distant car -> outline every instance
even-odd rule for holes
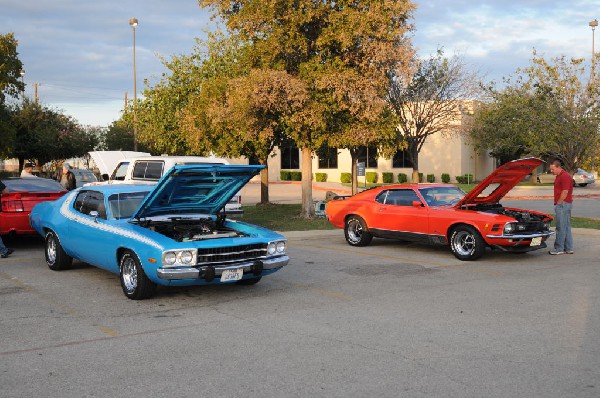
[[[85,186],[70,192],[61,199],[36,206],[30,216],[31,225],[45,238],[45,256],[48,267],[53,270],[68,269],[71,265],[73,258],[120,275],[123,292],[129,299],[142,299],[152,296],[157,285],[176,286],[227,283],[254,284],[264,276],[279,270],[288,263],[285,237],[262,227],[227,219],[223,210],[225,203],[265,166],[231,165],[204,165],[173,166],[156,185],[109,184]]]
[[[347,243],[352,246],[365,246],[371,243],[373,237],[386,238],[449,246],[455,257],[464,261],[477,259],[483,255],[487,247],[514,252],[524,252],[545,248],[545,242],[554,232],[550,230],[551,216],[540,212],[504,207],[499,202],[514,186],[543,162],[533,157],[505,163],[493,172],[467,194],[458,187],[448,184],[412,184],[390,185],[371,189],[345,199],[329,201],[326,207],[326,214],[331,224],[344,230]]]
[[[31,226],[29,222],[29,215],[34,206],[39,203],[58,199],[67,192],[59,183],[54,180],[36,177],[15,177],[2,180],[10,192],[1,195],[0,224],[0,234],[4,235],[7,234],[17,235],[28,234],[35,234],[36,232]]]
[[[578,168],[577,172],[573,174],[573,185],[577,185],[583,187],[595,183],[595,178],[593,174],[585,171],[584,169]],[[549,171],[543,173],[539,173],[535,175],[537,183],[548,183],[553,184],[556,178],[556,176]]]
[[[77,188],[82,187],[84,184],[89,183],[98,182],[98,178],[95,175],[91,170],[83,169],[71,169],[71,172],[74,174]]]

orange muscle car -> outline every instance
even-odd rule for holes
[[[546,248],[545,242],[554,232],[550,230],[551,216],[540,212],[504,207],[499,202],[514,186],[544,162],[535,158],[527,158],[506,163],[497,169],[467,194],[459,188],[450,184],[412,184],[390,185],[370,189],[348,198],[327,202],[326,215],[332,225],[344,229],[346,241],[352,246],[367,246],[374,237],[414,241],[432,244],[449,245],[454,255],[461,260],[475,260],[483,255],[487,247],[516,252],[523,252]]]

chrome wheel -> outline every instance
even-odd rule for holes
[[[465,231],[460,231],[455,234],[453,240],[452,245],[453,243],[454,248],[458,254],[465,256],[471,255],[474,251],[475,247],[475,239],[473,235]]]
[[[348,239],[354,243],[358,243],[360,242],[363,235],[363,228],[360,222],[356,219],[351,219],[348,223]]]
[[[57,248],[56,246],[57,244],[55,236],[52,234],[49,235],[47,239],[46,246],[46,252],[47,260],[48,262],[53,264],[56,262],[57,252]]]
[[[482,237],[476,229],[471,226],[465,225],[456,227],[451,235],[450,242],[451,249],[456,258],[465,261],[475,260],[484,254],[486,244]]]
[[[124,293],[129,299],[138,300],[144,299],[152,296],[155,292],[157,285],[148,278],[137,256],[134,252],[127,250],[122,253],[119,261],[121,286]]]
[[[363,219],[357,216],[351,216],[346,220],[345,229],[344,227],[346,242],[352,246],[365,246],[369,244],[372,240],[372,236],[368,230],[367,226]]]
[[[125,289],[129,292],[133,292],[137,286],[137,273],[136,266],[134,260],[130,257],[126,257],[122,263],[122,268],[121,270],[122,274],[122,278]]]
[[[45,236],[45,257],[48,267],[52,270],[58,271],[59,270],[64,270],[70,268],[72,263],[72,257],[66,254],[62,247],[58,237],[53,231],[48,231]]]

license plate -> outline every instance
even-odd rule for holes
[[[537,246],[541,245],[542,241],[542,237],[534,237],[536,238],[532,238],[530,245],[531,246]]]
[[[244,269],[241,268],[237,269],[227,269],[223,271],[220,280],[222,282],[234,281],[241,280],[243,276],[243,270]]]

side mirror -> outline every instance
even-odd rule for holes
[[[93,217],[95,222],[97,222],[98,216],[99,215],[98,211],[92,211],[88,214],[92,217]]]
[[[103,181],[108,181],[109,179],[109,175],[107,174],[102,174],[101,176]]]
[[[423,207],[423,204],[419,201],[412,201],[412,206],[415,207]]]

